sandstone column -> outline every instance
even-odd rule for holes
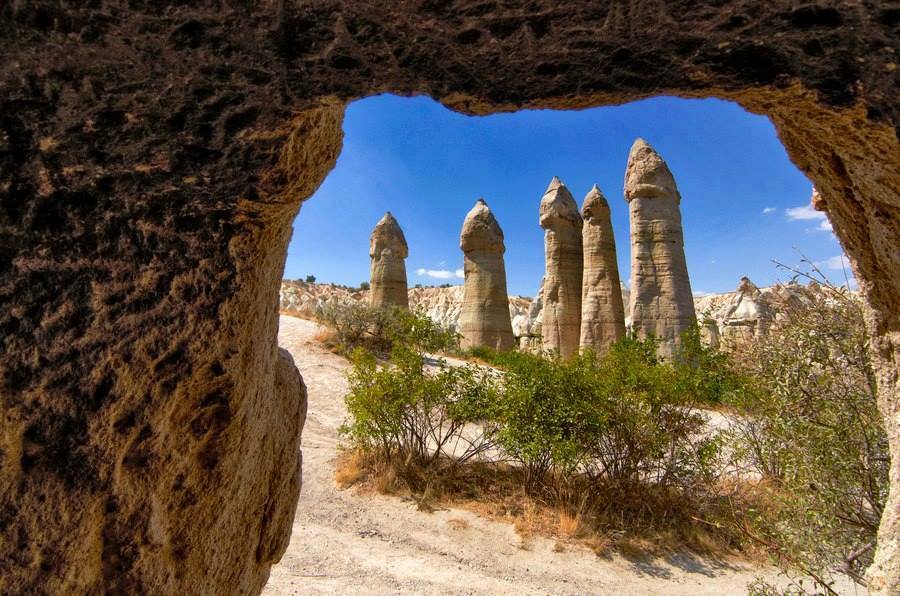
[[[660,340],[659,354],[667,359],[671,357],[680,341],[682,333],[694,323],[696,318],[684,251],[683,234],[679,204],[681,198],[673,177],[667,165],[651,146],[642,139],[637,139],[631,149],[626,170],[624,192],[630,208],[631,238],[631,320],[634,333],[640,337],[652,335]]]
[[[584,223],[582,232],[584,268],[583,275],[580,347],[592,349],[598,355],[604,355],[611,343],[625,336],[625,316],[609,205],[598,187],[594,185],[585,198],[582,211]]]
[[[503,255],[505,250],[503,233],[492,213],[483,199],[479,199],[464,221],[460,239],[460,246],[464,253],[464,298],[459,320],[459,328],[462,338],[461,346],[465,349],[480,346],[486,346],[500,350],[511,349],[515,343],[510,319],[505,270]]]
[[[377,223],[370,237],[370,250],[371,264],[369,302],[374,307],[383,307],[396,306],[408,309],[408,291],[405,260],[408,256],[408,247],[403,233],[397,221],[390,212],[386,212],[382,219]]]
[[[540,226],[545,229],[545,258],[546,266],[543,296],[542,346],[545,351],[558,352],[563,359],[577,353],[580,333],[583,259],[582,250],[582,219],[574,199],[566,186],[555,176],[540,201]]]

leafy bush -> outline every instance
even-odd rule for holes
[[[315,283],[316,281],[316,277],[313,275],[307,275],[305,279],[305,282],[308,283]]]
[[[349,355],[356,347],[364,347],[381,356],[388,355],[395,343],[401,343],[417,350],[435,352],[452,350],[458,346],[458,336],[451,331],[443,329],[421,311],[412,311],[400,308],[376,308],[364,303],[355,301],[344,303],[329,303],[317,310],[317,319],[335,330],[339,349]]]
[[[594,482],[641,483],[686,487],[695,485],[711,474],[718,455],[718,440],[714,437],[702,437],[706,419],[694,409],[696,401],[688,386],[679,383],[675,368],[657,360],[655,341],[628,338],[615,343],[600,362],[591,352],[564,361],[519,353],[508,354],[500,358],[504,372],[499,410],[500,441],[510,456],[524,466],[527,481],[534,482],[551,470],[557,474],[582,473]]]
[[[745,362],[748,371],[757,382],[756,390],[742,395],[736,405],[747,413],[734,428],[735,443],[742,446],[745,459],[775,487],[776,506],[757,520],[756,529],[770,545],[783,567],[812,576],[819,589],[827,589],[834,571],[842,572],[863,584],[862,574],[871,561],[877,529],[888,490],[889,453],[887,439],[877,407],[876,385],[868,354],[868,341],[860,298],[823,280],[825,286],[809,302],[792,310],[790,318],[777,323],[766,336],[753,343],[746,351]]]
[[[401,456],[421,465],[443,462],[462,463],[491,448],[494,428],[490,423],[474,424],[493,400],[493,389],[486,372],[475,367],[450,367],[443,361],[437,361],[434,370],[428,370],[426,356],[400,343],[393,348],[389,366],[379,367],[373,355],[359,347],[352,355],[353,366],[349,375],[350,390],[345,399],[351,418],[341,429],[359,449],[373,450],[386,457]]]
[[[746,374],[739,371],[733,362],[733,355],[716,347],[704,344],[701,339],[700,328],[695,324],[682,334],[682,340],[674,359],[675,376],[674,381],[678,387],[678,392],[689,396],[693,403],[700,404],[715,405],[738,402],[742,393],[748,390],[750,381]]]

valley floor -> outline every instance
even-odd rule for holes
[[[269,596],[295,594],[630,594],[717,595],[746,593],[745,586],[759,575],[776,576],[772,569],[758,569],[737,561],[710,560],[687,554],[652,560],[632,561],[616,554],[601,558],[588,548],[566,544],[560,552],[553,539],[519,537],[511,524],[492,521],[463,510],[450,509],[427,513],[418,510],[415,502],[395,497],[356,493],[355,489],[339,490],[334,481],[334,462],[340,442],[337,430],[346,415],[344,404],[346,359],[328,352],[313,339],[319,325],[310,321],[281,316],[278,344],[290,351],[309,389],[309,413],[303,433],[303,485],[289,547],[280,563],[274,566],[264,594]]]

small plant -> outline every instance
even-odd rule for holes
[[[316,282],[316,276],[312,275],[307,275],[305,279],[305,282],[311,284]]]
[[[359,284],[359,290],[362,291],[366,291],[370,289],[370,284],[368,281],[364,281]]]

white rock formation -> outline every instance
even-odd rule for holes
[[[660,340],[659,353],[665,358],[670,358],[674,353],[683,333],[695,322],[696,317],[684,251],[683,233],[679,203],[681,198],[674,179],[664,160],[642,139],[637,139],[631,149],[625,175],[624,196],[629,203],[631,226],[631,324],[633,332],[640,337],[653,336]]]
[[[542,345],[545,352],[557,353],[565,359],[578,352],[581,329],[581,311],[583,264],[582,241],[582,219],[575,201],[570,192],[558,178],[554,176],[540,202],[540,225],[545,231],[545,273],[542,288],[543,314],[542,329]]]

